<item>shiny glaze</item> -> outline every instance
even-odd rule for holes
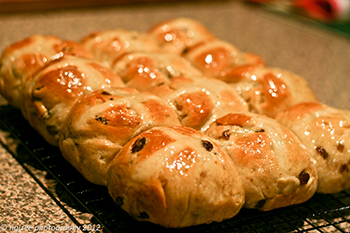
[[[41,69],[50,61],[52,56],[56,53],[53,47],[58,44],[62,44],[62,40],[54,36],[38,35],[34,35],[23,40],[17,42],[9,46],[2,55],[0,61],[1,64],[0,69],[0,92],[9,102],[13,106],[20,109],[21,102],[22,84],[26,82],[26,80],[31,78],[33,74],[37,73]]]
[[[41,77],[36,84],[34,89],[33,96],[35,98],[45,99],[45,95],[41,94],[42,93],[48,94],[49,89],[49,95],[52,95],[55,99],[54,103],[65,101],[78,98],[83,95],[86,90],[89,91],[92,89],[87,85],[86,87],[85,74],[80,71],[78,67],[69,65],[56,69],[52,70],[42,76]],[[51,99],[47,105],[48,109],[53,107],[49,105],[52,101]]]
[[[98,63],[90,59],[83,58],[67,55],[51,62],[42,70],[25,83],[22,94],[23,103],[21,107],[22,113],[41,134],[53,145],[57,145],[60,130],[63,122],[73,105],[83,96],[97,89],[104,88],[111,86],[125,86],[119,77],[113,70],[107,71],[107,67],[103,67]],[[94,65],[90,64],[97,63]]]
[[[237,48],[228,42],[216,39],[218,40],[209,41],[205,43],[201,43],[187,52],[184,56],[190,60],[196,66],[202,70],[206,75],[213,76],[226,82],[237,82],[248,75],[247,73],[251,72],[252,68],[258,66],[263,66],[264,64],[263,60],[259,56],[252,54],[245,53],[241,51]]]
[[[219,125],[236,125],[241,127],[247,124],[251,117],[244,114],[238,114],[240,113],[234,114],[236,113],[230,113],[216,120],[216,123]]]
[[[141,162],[146,159],[150,156],[154,155],[157,151],[161,150],[169,146],[169,144],[175,141],[176,140],[171,137],[170,137],[162,131],[158,130],[150,130],[152,131],[147,131],[141,135],[146,138],[146,142],[143,148],[138,153],[137,159],[133,160],[135,167],[137,162]],[[137,139],[135,140],[131,140],[133,141],[127,144],[132,145]]]
[[[164,102],[155,96],[145,93],[140,93],[133,89],[127,88],[118,89],[110,88],[106,88],[92,93],[82,98],[77,105],[72,108],[70,115],[71,121],[70,132],[84,130],[81,134],[86,135],[90,135],[99,134],[108,137],[111,142],[122,145],[139,132],[153,126],[161,124],[168,125],[179,125],[177,114]]]
[[[250,68],[244,75],[245,77],[238,82],[230,84],[235,87],[241,95],[250,105],[250,111],[266,115],[270,117],[275,117],[280,112],[296,104],[309,101],[316,102],[317,100],[312,90],[308,86],[305,80],[301,77],[286,70],[268,67],[259,67],[255,66]]]
[[[182,76],[197,76],[203,73],[194,67],[189,61],[182,57],[175,54],[153,53],[148,53],[136,52],[134,53],[129,53],[123,56],[114,63],[113,68],[122,78],[128,86],[138,89],[140,91],[148,91],[162,84],[168,84],[172,78]]]
[[[203,41],[212,40],[216,38],[204,25],[197,21],[189,18],[178,18],[176,19],[168,20],[161,22],[150,28],[148,32],[153,35],[155,35],[159,42],[161,49],[166,52],[181,54],[185,52]]]
[[[262,86],[262,93],[264,96],[265,103],[264,104],[264,108],[265,112],[274,111],[276,107],[286,105],[286,100],[290,94],[289,91],[288,87],[284,81],[279,77],[282,75],[277,75],[270,73],[265,73],[262,79],[258,80],[258,82],[260,82]]]
[[[135,59],[131,59],[127,66],[125,71],[121,75],[125,83],[129,86],[137,89],[140,91],[146,91],[150,89],[150,88],[166,81],[167,79],[164,74],[157,69],[154,60],[149,57],[140,57]]]
[[[168,120],[166,119],[173,118],[175,115],[173,109],[168,105],[162,104],[154,99],[150,99],[142,102],[146,111],[150,114],[150,118],[154,120],[156,122],[162,122],[162,121],[166,122]]]
[[[107,167],[110,161],[114,158],[124,145],[141,133],[151,128],[162,125],[180,125],[178,117],[174,110],[163,100],[149,93],[141,93],[134,89],[128,87],[118,88],[110,88],[95,91],[81,98],[71,109],[63,125],[61,132],[61,139],[59,145],[63,156],[68,160],[91,182],[102,185],[106,185],[106,179]],[[140,152],[144,147],[146,141],[143,138],[132,145],[132,149],[133,153]]]
[[[344,189],[350,188],[350,148],[348,139],[350,135],[350,111],[335,108],[319,103],[301,103],[286,110],[276,116],[276,119],[295,133],[306,146],[317,167],[319,175],[318,186],[318,192],[325,193],[334,193]]]
[[[152,90],[153,93],[168,101],[173,106],[177,109],[182,120],[184,126],[192,127],[203,132],[212,121],[231,112],[248,111],[248,106],[241,96],[239,96],[235,88],[219,80],[203,77],[192,77],[175,77],[171,79],[169,84],[165,84],[157,87]]]
[[[203,70],[209,75],[220,76],[221,72],[225,72],[228,67],[238,63],[238,50],[233,47],[229,46],[225,47],[220,45],[215,46],[210,44],[207,46],[207,44],[204,44],[196,48],[200,51],[204,46],[208,47],[193,57],[193,59],[189,58],[195,65],[199,67]],[[187,57],[191,57],[190,51],[187,56]]]
[[[245,64],[247,65],[238,65],[234,67],[228,68],[230,69],[222,70],[220,73],[219,78],[224,81],[230,83],[236,83],[250,76],[251,72],[254,70],[255,66],[256,65],[249,64]]]
[[[121,105],[112,106],[103,110],[102,112],[98,113],[95,117],[90,119],[87,123],[90,129],[95,129],[98,134],[106,135],[110,135],[108,139],[113,141],[123,139],[122,142],[126,143],[125,139],[131,137],[134,133],[141,125],[143,122],[142,118],[138,115],[126,104],[119,104]]]
[[[96,59],[105,64],[111,66],[122,56],[128,53],[135,51],[141,51],[154,52],[159,50],[159,46],[156,38],[152,35],[135,31],[131,31],[122,29],[117,29],[113,30],[107,30],[103,31],[95,32],[85,37],[82,41],[83,46],[89,50],[93,54]]]
[[[235,162],[239,164],[239,166],[249,166],[252,171],[256,171],[260,169],[265,170],[271,169],[275,169],[273,159],[270,157],[274,155],[271,152],[271,143],[270,139],[267,134],[261,133],[254,133],[249,135],[238,138],[235,142],[237,146],[236,149]]]
[[[209,127],[205,133],[217,140],[221,147],[228,152],[235,164],[243,180],[246,192],[246,202],[245,207],[250,208],[256,208],[262,210],[267,210],[288,205],[292,203],[298,203],[303,199],[308,200],[316,190],[316,182],[317,176],[316,169],[310,161],[308,152],[296,136],[273,119],[262,115],[251,113],[235,113],[219,118],[213,123]],[[305,195],[306,190],[309,194]],[[280,196],[282,192],[284,196]]]
[[[226,153],[221,150],[212,140],[195,130],[190,128],[180,126],[178,127],[156,127],[142,133],[128,143],[112,161],[108,170],[108,188],[111,195],[123,209],[136,219],[160,224],[167,227],[183,227],[195,224],[210,223],[214,219],[220,221],[236,214],[242,206],[244,201],[244,192],[240,178],[234,165]]]
[[[49,101],[44,104],[47,108],[51,108],[50,104],[56,104],[60,102],[77,101],[80,97],[97,89],[104,88],[110,86],[124,86],[124,84],[116,73],[109,68],[103,66],[99,63],[93,60],[75,57],[66,55],[66,56],[54,61],[34,78],[32,82],[35,83],[33,94],[34,99],[41,99],[45,97],[43,93],[51,97],[47,99]]]
[[[191,93],[184,93],[178,96],[174,101],[176,108],[181,112],[181,116],[180,114],[182,124],[189,127],[198,128],[203,125],[204,122],[207,121],[212,112],[213,106],[211,98],[204,92],[193,92]]]

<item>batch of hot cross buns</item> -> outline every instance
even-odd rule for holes
[[[37,130],[48,143],[59,147],[64,158],[72,164],[87,180],[95,184],[107,186],[112,199],[132,217],[141,221],[147,221],[171,228],[178,228],[207,223],[218,222],[234,217],[243,208],[265,211],[305,202],[316,193],[334,193],[350,188],[350,111],[336,108],[320,103],[304,78],[287,70],[267,66],[259,55],[242,51],[229,42],[219,39],[200,22],[189,18],[176,18],[153,25],[146,33],[121,29],[100,31],[89,34],[80,41],[67,41],[54,36],[34,35],[17,42],[6,48],[1,57],[0,92],[9,104],[19,109],[31,126]]]

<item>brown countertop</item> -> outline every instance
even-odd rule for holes
[[[350,95],[347,91],[350,87],[350,39],[298,19],[293,19],[244,4],[238,1],[196,1],[189,3],[172,3],[127,5],[78,9],[0,14],[0,52],[12,43],[36,33],[55,35],[65,39],[78,40],[93,31],[116,28],[124,28],[130,30],[145,31],[157,22],[170,18],[179,17],[191,17],[199,20],[219,37],[232,43],[242,50],[258,54],[265,60],[268,65],[287,69],[304,77],[322,102],[336,107],[350,109]],[[78,224],[96,224],[94,217],[71,199],[54,179],[48,175],[46,171],[26,156],[17,142],[8,137],[8,133],[0,128],[0,138],[8,144],[17,154],[12,155],[0,144],[0,226],[7,227],[47,227],[51,226],[64,227],[72,227]],[[0,105],[6,103],[0,95]]]

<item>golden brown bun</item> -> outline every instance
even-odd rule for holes
[[[271,117],[275,117],[280,112],[296,104],[308,101],[312,102],[317,101],[316,95],[313,92],[304,78],[289,71],[277,68],[267,67],[249,67],[249,69],[242,71],[242,76],[238,82],[231,83],[232,86],[236,87],[241,96],[249,103],[250,111]]]
[[[244,202],[244,190],[238,173],[230,157],[215,144],[210,138],[195,130],[184,127],[156,127],[144,132],[127,143],[111,163],[108,169],[108,187],[110,195],[125,211],[138,220],[152,222],[167,227],[183,227],[213,222],[218,222],[235,216],[241,208]]]
[[[107,167],[109,163],[119,151],[127,142],[140,133],[150,128],[157,126],[180,126],[178,116],[172,108],[163,100],[149,93],[140,93],[134,89],[128,88],[104,88],[106,89],[96,91],[83,97],[73,106],[62,127],[59,146],[64,157],[90,182],[101,185],[106,185],[106,179]]]
[[[230,82],[235,81],[240,78],[241,70],[245,70],[249,67],[262,66],[264,65],[264,61],[258,56],[254,54],[250,53],[245,53],[241,51],[236,47],[230,43],[222,40],[216,39],[208,42],[199,44],[188,51],[183,55],[190,60],[194,65],[203,71],[205,75],[209,76],[213,76],[218,79],[222,80],[226,82]]]
[[[125,54],[131,52],[142,52],[140,51],[149,52],[154,52],[159,50],[159,46],[158,42],[154,36],[149,34],[132,31],[121,29],[116,29],[114,30],[107,30],[95,32],[85,37],[82,41],[83,46],[89,50],[93,54],[95,58],[106,65],[111,66],[116,59]]]
[[[126,84],[130,87],[135,88],[140,91],[148,91],[158,85],[162,84],[169,83],[171,78],[184,75],[189,76],[197,76],[202,75],[202,72],[196,68],[186,59],[177,54],[155,53],[136,52],[132,53],[129,53],[123,56],[114,63],[112,67],[121,77]]]
[[[17,108],[20,108],[21,102],[22,83],[45,66],[50,62],[66,54],[83,57],[92,58],[92,55],[88,52],[78,43],[71,41],[65,41],[55,36],[41,35],[37,34],[17,42],[9,46],[4,52],[0,60],[0,92],[11,105]]]
[[[223,116],[231,112],[235,112],[248,111],[248,104],[244,101],[242,97],[238,95],[236,89],[225,83],[219,80],[202,77],[176,77],[171,79],[169,84],[160,85],[152,90],[152,93],[166,100],[177,109],[178,113],[180,116],[182,125],[196,129],[201,131],[205,131],[211,122],[215,121],[216,118]]]
[[[216,120],[209,128],[206,132],[206,134],[217,140],[220,146],[227,151],[235,164],[241,176],[245,190],[246,198],[245,208],[254,208],[265,211],[300,203],[304,202],[311,198],[315,192],[317,187],[317,174],[316,169],[309,156],[308,152],[305,147],[295,135],[286,128],[273,119],[262,115],[251,113],[237,113],[229,114]]]
[[[318,173],[318,187],[317,192],[324,193],[335,193],[350,188],[350,113],[348,110],[335,108],[319,103],[301,103],[290,108],[281,113],[276,116],[277,121],[284,125],[296,134],[305,145],[315,162]]]
[[[202,24],[200,22],[190,18],[176,18],[161,22],[153,26],[149,31],[149,33],[155,36],[158,40],[162,52],[174,54],[182,54],[192,47],[198,44],[209,40],[213,40],[217,37],[211,32]]]
[[[23,83],[23,102],[21,108],[23,115],[29,122],[47,141],[53,145],[58,145],[58,134],[61,128],[63,121],[73,105],[83,96],[95,90],[107,87],[114,86],[118,87],[125,86],[119,76],[111,69],[93,60],[67,55],[52,62],[32,78]]]

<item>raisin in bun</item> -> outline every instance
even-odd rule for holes
[[[213,76],[218,79],[228,82],[232,81],[237,79],[238,74],[244,70],[250,67],[260,66],[264,66],[264,61],[258,56],[254,54],[250,53],[246,53],[241,51],[235,46],[228,42],[221,40],[217,39],[215,40],[206,42],[198,45],[188,50],[184,55],[187,58],[197,67],[202,70],[205,74],[209,76]]]
[[[197,44],[216,39],[215,35],[206,28],[203,24],[196,20],[189,18],[173,18],[175,19],[166,20],[155,25],[151,28],[148,32],[153,35],[157,38],[160,46],[161,51],[168,53],[177,54],[182,54],[192,47],[197,45]]]
[[[92,58],[92,55],[88,52],[78,43],[71,41],[64,41],[57,37],[53,36],[36,34],[12,44],[5,50],[0,59],[0,92],[11,105],[17,108],[20,108],[21,102],[22,82],[37,72],[45,66],[51,61],[60,57],[65,54],[68,54],[76,56]]]
[[[96,91],[81,98],[72,108],[63,125],[61,133],[59,147],[64,157],[88,180],[93,183],[101,185],[106,185],[106,178],[107,166],[113,158],[128,141],[140,133],[150,128],[157,126],[179,126],[180,124],[177,114],[165,101],[150,93],[139,93],[137,90],[129,88],[104,88],[106,89]]]
[[[171,79],[169,84],[160,85],[152,90],[153,93],[169,102],[178,112],[180,116],[182,125],[196,129],[201,131],[205,131],[211,122],[212,122],[217,118],[232,112],[248,111],[248,105],[233,87],[219,80],[204,77],[187,77],[180,76]]]
[[[23,83],[23,102],[21,108],[23,115],[29,122],[47,141],[53,145],[58,145],[58,135],[62,124],[71,107],[83,96],[95,90],[107,87],[114,86],[119,87],[125,85],[120,78],[111,68],[105,67],[94,60],[67,55],[52,62],[32,78]]]
[[[317,100],[316,96],[309,86],[306,80],[302,77],[287,70],[270,67],[250,67],[242,72],[242,75],[239,81],[230,83],[232,86],[236,87],[241,96],[249,103],[250,111],[271,117],[275,117],[280,112],[296,104],[307,101],[316,102]]]
[[[215,144],[210,138],[191,128],[181,127],[156,127],[142,133],[128,142],[110,164],[108,168],[107,181],[109,193],[119,206],[137,220],[152,222],[167,227],[177,228],[213,222],[218,222],[235,216],[241,208],[244,202],[244,191],[240,177],[230,157]]]
[[[169,83],[171,78],[184,75],[191,76],[197,76],[202,75],[202,72],[196,68],[186,59],[178,55],[174,54],[156,53],[135,52],[133,53],[129,53],[123,56],[114,63],[112,67],[121,77],[126,84],[130,87],[135,88],[140,91],[149,91],[154,87],[161,84]]]
[[[350,111],[343,109],[339,109],[319,103],[301,103],[290,108],[281,113],[276,116],[277,121],[284,125],[296,134],[305,145],[312,157],[315,161],[318,172],[318,187],[317,192],[324,193],[335,193],[350,188]]]
[[[121,29],[115,29],[113,30],[108,30],[100,31],[92,33],[85,37],[82,41],[83,46],[87,48],[94,56],[98,60],[106,65],[111,66],[115,60],[126,53],[133,52],[139,52],[143,51],[150,52],[159,51],[159,46],[158,42],[154,36],[150,34],[137,32],[138,31],[132,31]]]
[[[206,132],[206,134],[217,140],[219,144],[229,155],[235,164],[242,179],[246,195],[246,199],[245,208],[253,208],[265,211],[300,203],[304,202],[311,198],[315,192],[317,187],[317,174],[316,169],[309,156],[309,154],[305,147],[293,133],[273,119],[262,115],[251,113],[232,113],[216,120],[209,128]]]

